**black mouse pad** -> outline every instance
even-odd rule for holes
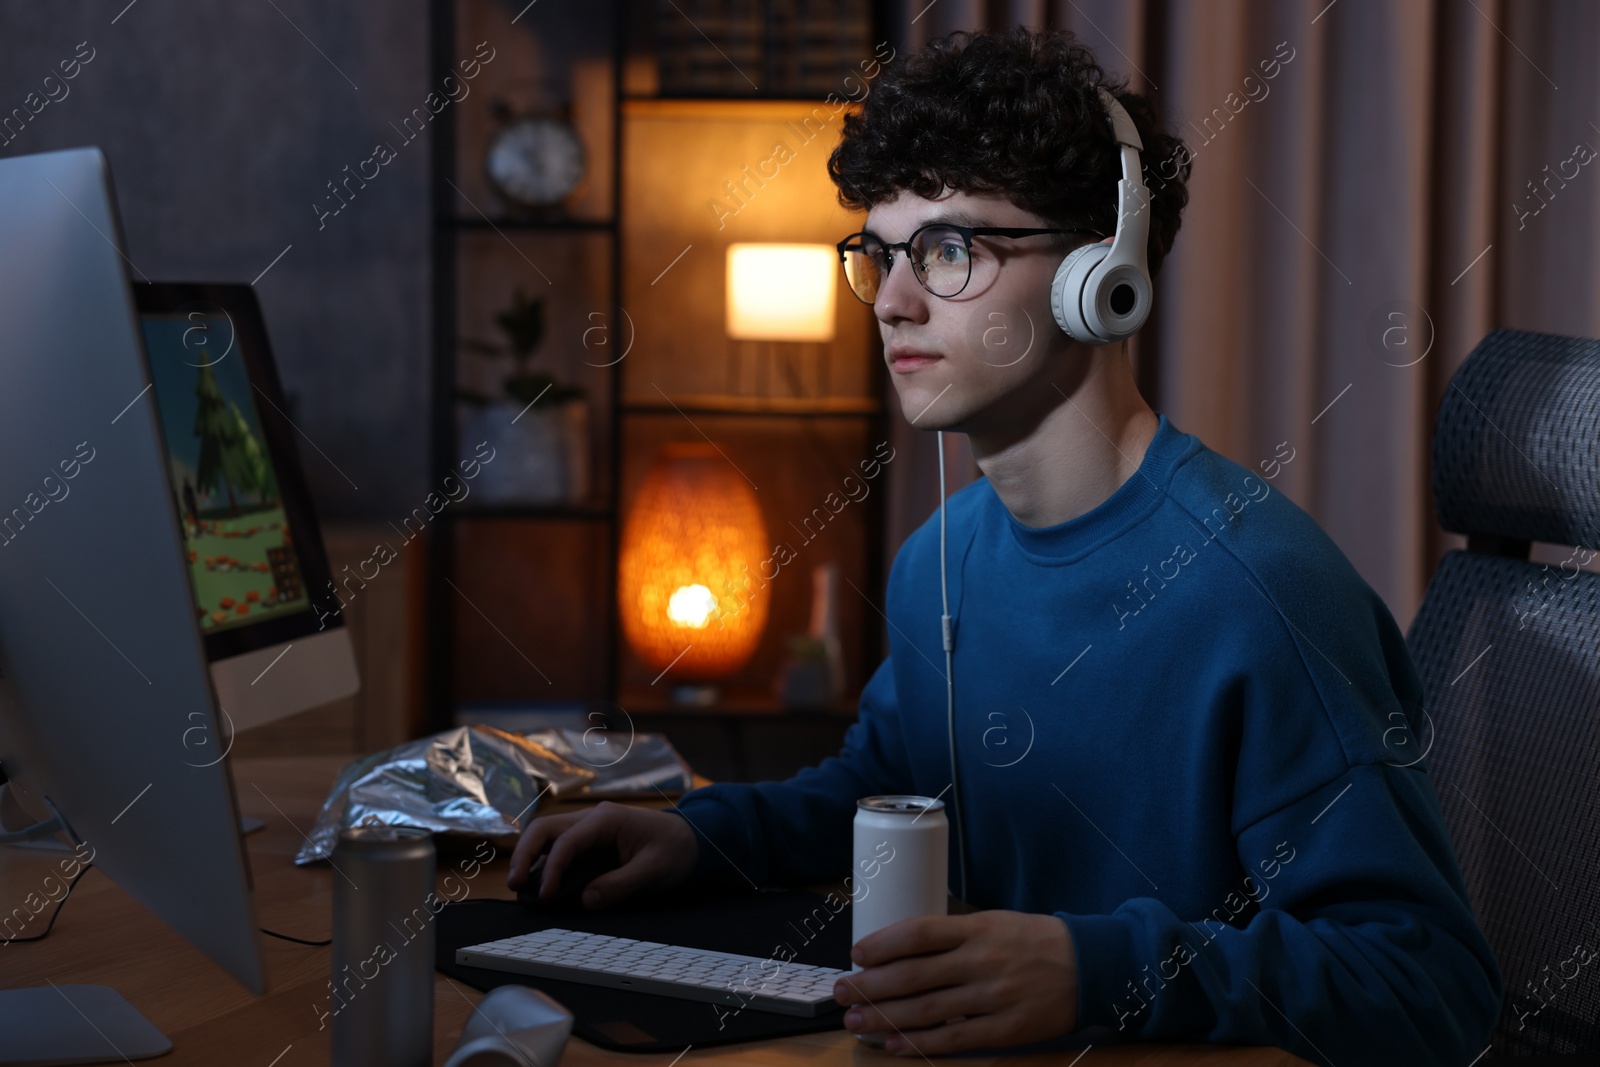
[[[794,890],[761,890],[657,894],[647,899],[633,898],[605,911],[532,910],[514,900],[466,900],[443,907],[436,918],[436,969],[482,992],[510,982],[532,986],[556,999],[574,1013],[574,1034],[599,1047],[626,1052],[679,1052],[689,1045],[704,1047],[842,1028],[843,1006],[810,1019],[732,1005],[723,1005],[457,965],[455,949],[554,927],[782,960],[848,970],[852,920],[847,897]]]

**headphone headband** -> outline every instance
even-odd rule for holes
[[[1111,274],[1120,266],[1129,266],[1145,279],[1145,286],[1149,286],[1147,263],[1148,229],[1149,217],[1146,211],[1149,194],[1143,182],[1140,156],[1142,144],[1131,117],[1109,91],[1100,86],[1099,93],[1107,109],[1114,139],[1120,146],[1122,177],[1118,184],[1118,218],[1116,232],[1109,254],[1090,278],[1090,284]],[[1122,336],[1130,335],[1137,329],[1136,325]]]
[[[1143,146],[1136,127],[1131,118],[1109,90],[1099,85],[1098,93],[1107,112],[1112,129],[1114,140],[1121,145],[1128,146],[1142,152]]]

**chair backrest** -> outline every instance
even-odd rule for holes
[[[1500,1054],[1600,1052],[1600,574],[1583,569],[1600,545],[1600,342],[1500,329],[1486,336],[1457,371],[1440,406],[1433,447],[1433,487],[1439,520],[1446,530],[1468,535],[1468,550],[1448,552],[1433,577],[1406,639],[1423,681],[1426,713],[1418,739],[1478,917],[1502,970],[1507,995],[1491,1046]],[[1577,547],[1557,566],[1528,561],[1532,541]]]

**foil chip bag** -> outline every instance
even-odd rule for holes
[[[693,787],[693,771],[662,734],[635,734],[621,745],[597,729],[548,728],[518,734],[481,724],[458,727],[356,759],[341,770],[304,844],[293,859],[297,866],[329,860],[342,830],[357,825],[391,825],[417,827],[436,833],[485,838],[519,836],[543,799],[609,798],[649,795],[675,796]]]

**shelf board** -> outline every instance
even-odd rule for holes
[[[789,718],[799,717],[854,718],[858,713],[857,701],[853,699],[837,701],[830,705],[818,707],[790,708],[783,705],[776,696],[765,690],[727,689],[715,704],[707,706],[681,704],[671,701],[664,684],[647,689],[630,689],[619,692],[618,705],[632,716],[673,715],[708,717]]]
[[[615,229],[615,224],[612,220],[568,218],[556,218],[548,219],[505,217],[487,218],[481,216],[467,217],[442,216],[435,219],[436,225],[445,229],[490,230],[592,232],[609,232]]]
[[[791,93],[765,93],[706,92],[702,93],[674,93],[652,94],[632,93],[624,94],[620,99],[625,106],[656,105],[666,108],[681,105],[741,103],[739,104],[779,104],[783,105],[804,104],[824,105],[829,103],[827,93],[812,95],[799,95]],[[852,103],[848,96],[836,95],[836,99],[846,104]]]
[[[685,394],[668,400],[659,398],[659,393],[656,398],[624,399],[620,405],[621,412],[632,414],[746,415],[808,417],[872,417],[883,413],[884,406],[874,397],[847,397],[791,398],[704,394]]]
[[[614,517],[611,509],[603,505],[547,504],[517,504],[508,503],[458,506],[439,513],[460,519],[556,519],[606,521]]]

